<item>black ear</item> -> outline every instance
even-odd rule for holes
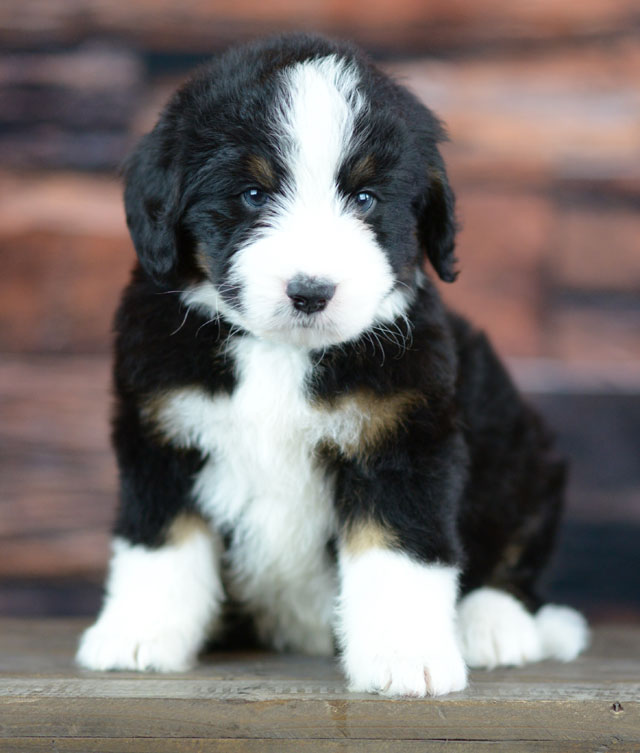
[[[125,191],[124,195],[127,224],[143,269],[156,282],[164,281],[177,264],[178,182],[174,149],[166,127],[161,121],[153,131],[145,136],[125,166]]]
[[[439,277],[446,282],[453,282],[457,276],[455,268],[456,260],[454,252],[457,227],[455,217],[455,198],[449,185],[444,165],[439,157],[428,171],[428,185],[418,207],[418,236],[421,245]]]

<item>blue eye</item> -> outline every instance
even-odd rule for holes
[[[258,209],[263,207],[268,202],[270,197],[268,193],[258,188],[250,188],[241,194],[243,200],[248,207],[252,209]]]
[[[360,213],[365,214],[369,212],[376,205],[376,197],[368,191],[361,191],[353,195],[353,202]]]

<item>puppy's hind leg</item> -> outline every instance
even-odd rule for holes
[[[535,618],[536,625],[540,638],[543,657],[563,661],[570,661],[574,659],[589,645],[589,630],[585,618],[577,611],[571,607],[552,604],[546,604],[536,613]]]
[[[539,598],[536,583],[550,558],[563,507],[565,466],[550,450],[550,441],[535,415],[529,414],[530,451],[524,483],[520,485],[516,503],[521,509],[517,523],[505,538],[498,559],[491,561],[492,553],[482,555],[492,563],[489,573],[476,581],[458,605],[458,626],[462,652],[468,666],[492,668],[497,666],[520,665],[545,659],[572,660],[587,647],[589,634],[586,620],[576,611],[568,607],[546,604]],[[513,516],[514,500],[505,500],[506,519]],[[497,526],[495,518],[487,524],[488,541]]]
[[[545,604],[537,596],[536,579],[548,560],[559,517],[560,505],[551,497],[547,503],[547,515],[535,515],[536,526],[525,526],[529,537],[512,548],[519,553],[513,562],[509,561],[510,557],[496,566],[486,585],[473,589],[462,598],[458,606],[458,626],[462,652],[468,667],[516,666],[545,659],[572,660],[587,647],[589,633],[586,621],[578,612],[568,607]]]
[[[458,625],[461,649],[466,663],[473,668],[493,668],[499,666],[517,666],[545,659],[572,660],[587,647],[588,630],[586,621],[578,612],[568,607],[548,604],[533,614],[526,609],[522,602],[506,591],[484,586],[473,591],[461,600],[458,609]]]

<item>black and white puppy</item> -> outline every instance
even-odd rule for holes
[[[337,640],[351,690],[422,696],[464,689],[468,666],[515,665],[544,658],[573,659],[585,646],[588,632],[582,616],[567,607],[542,605],[535,582],[549,555],[562,504],[564,465],[554,457],[546,430],[520,398],[483,335],[444,308],[425,270],[427,258],[440,279],[454,281],[454,201],[437,144],[445,135],[437,118],[406,90],[381,73],[353,48],[314,36],[288,35],[232,50],[200,69],[175,95],[127,164],[125,197],[127,221],[140,260],[117,314],[115,446],[120,470],[121,496],[104,605],[97,622],[82,637],[77,660],[88,669],[184,670],[222,623],[225,602],[232,601],[253,617],[260,639],[279,649],[331,655]]]

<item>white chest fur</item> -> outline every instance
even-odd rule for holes
[[[331,651],[330,625],[335,591],[335,574],[327,556],[326,545],[334,530],[333,482],[319,466],[314,457],[316,443],[326,436],[355,431],[344,416],[334,418],[314,408],[304,396],[304,381],[310,366],[308,355],[298,349],[248,338],[239,342],[234,351],[238,382],[232,394],[212,397],[196,387],[173,392],[164,400],[159,418],[164,430],[176,444],[199,447],[209,457],[193,486],[198,507],[215,525],[232,532],[232,545],[228,554],[228,586],[234,596],[251,605],[258,616],[260,630],[277,644],[314,652]]]

